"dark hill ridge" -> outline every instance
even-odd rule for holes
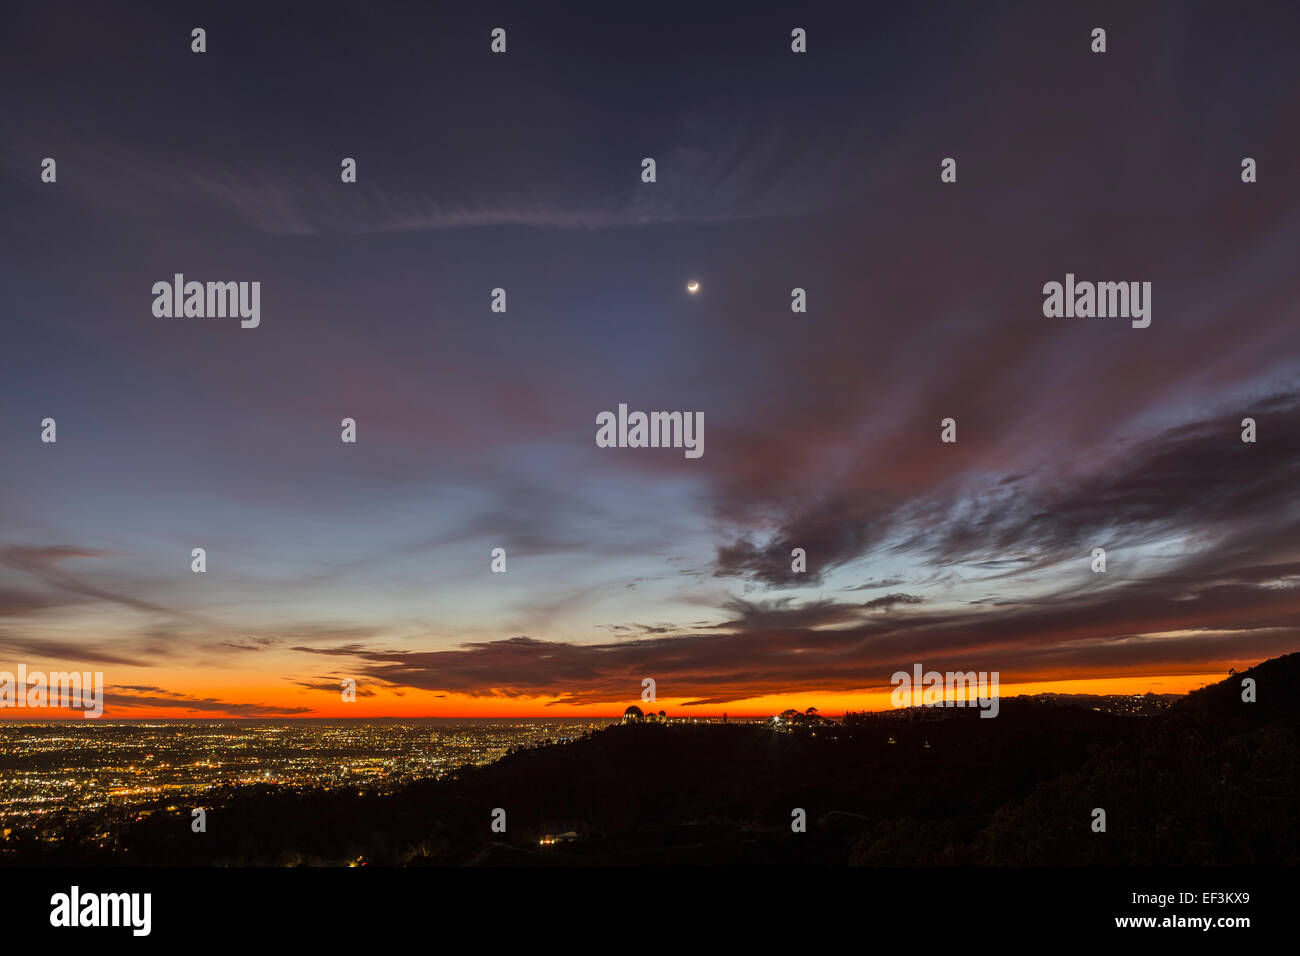
[[[1300,653],[1269,661],[1191,695],[1157,717],[1127,717],[1032,700],[1006,699],[996,719],[980,719],[976,709],[957,709],[923,720],[789,734],[754,725],[637,724],[613,726],[572,742],[513,752],[499,761],[385,796],[259,788],[229,791],[210,802],[207,834],[190,834],[188,816],[159,812],[124,831],[122,862],[173,864],[338,864],[363,859],[373,864],[617,864],[866,865],[1017,864],[1074,865],[1289,864],[1298,863],[1297,703],[1291,689],[1300,684]],[[1241,702],[1241,677],[1257,680],[1259,703]],[[1095,806],[1107,810],[1107,833],[1093,833],[1090,826]],[[490,831],[492,810],[499,807],[507,813],[507,833]],[[807,811],[808,832],[791,833],[792,809]],[[568,831],[577,837],[543,845],[543,838]],[[94,854],[83,847],[75,858],[90,860]]]
[[[1300,711],[1294,689],[1300,685],[1300,654],[1291,654],[1262,664],[1192,693],[1163,716],[1143,725],[1141,734],[1094,754],[1081,768],[1040,785],[1021,805],[1004,806],[976,844],[977,853],[999,863],[1036,864],[1058,863],[1138,865],[1296,865],[1300,860],[1300,765],[1297,742],[1300,735]],[[1079,813],[1090,813],[1094,806],[1107,810],[1108,834],[1095,834],[1072,826]],[[1257,682],[1257,702],[1242,702],[1242,679],[1249,677]]]

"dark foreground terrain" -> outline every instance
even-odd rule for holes
[[[637,724],[611,727],[576,741],[518,751],[489,766],[463,769],[445,780],[418,783],[391,795],[253,788],[214,793],[207,806],[207,832],[192,833],[189,808],[164,808],[125,823],[105,840],[103,820],[70,819],[62,843],[18,845],[6,862],[116,863],[158,865],[396,865],[483,864],[608,865],[1294,865],[1300,861],[1298,752],[1300,653],[1270,661],[1190,695],[1159,716],[1130,717],[1032,701],[1004,700],[997,719],[980,719],[976,710],[900,712],[839,727],[815,724],[787,733],[756,725]],[[1257,681],[1257,703],[1240,700],[1243,677]],[[791,832],[794,808],[806,810],[807,832]],[[1105,809],[1106,832],[1093,832],[1093,808]],[[492,832],[494,809],[505,810],[506,833]],[[547,844],[548,835],[573,834]]]

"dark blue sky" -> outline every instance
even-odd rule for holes
[[[1037,4],[745,5],[312,5],[277,13],[258,5],[24,5],[6,13],[0,79],[0,662],[104,663],[121,705],[238,713],[329,709],[338,675],[361,677],[386,713],[399,693],[432,714],[449,701],[623,703],[652,675],[663,699],[721,709],[748,698],[869,693],[912,662],[1003,672],[1003,683],[1128,678],[1161,687],[1296,648],[1300,604],[1298,327],[1300,16],[1293,4],[1102,4],[1056,13]],[[619,407],[703,412],[706,453],[595,447],[595,415]],[[1043,317],[1042,285],[1065,277],[1152,282],[1152,322]],[[153,316],[151,286],[179,272],[194,280],[260,281],[262,322]],[[808,574],[790,575],[791,548],[808,549]],[[508,574],[489,573],[491,548],[507,548]],[[208,549],[208,573],[190,573],[190,548]],[[1242,445],[1239,420],[1258,419],[1259,442]],[[357,419],[359,443],[339,442],[341,418]],[[339,182],[342,157],[358,159],[358,183]],[[959,442],[939,442],[939,421],[957,418]],[[958,182],[940,183],[940,159],[957,158]],[[794,26],[808,30],[808,54],[789,52]],[[192,27],[207,29],[208,53],[189,52]],[[1094,26],[1108,29],[1108,53],[1089,52]],[[1108,573],[1090,572],[1092,548],[1108,548]],[[495,26],[508,30],[508,53],[488,52]],[[40,443],[42,418],[58,420],[58,443]],[[1259,182],[1240,182],[1243,156],[1257,159]],[[508,313],[488,311],[494,287],[507,289]],[[794,286],[807,289],[808,313],[789,311]],[[58,160],[58,183],[39,181],[45,156]],[[656,158],[658,182],[639,181],[644,156]]]

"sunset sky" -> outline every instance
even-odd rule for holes
[[[1300,80],[1294,3],[1253,9],[1248,23],[1227,6],[1103,4],[1064,14],[1031,4],[867,10],[750,4],[601,6],[559,18],[540,5],[413,5],[399,16],[332,3],[271,14],[260,7],[160,5],[152,16],[100,7],[71,19],[42,4],[13,8],[0,62],[0,670],[103,670],[110,717],[616,715],[651,677],[668,713],[755,715],[814,704],[826,713],[885,708],[895,670],[998,670],[1002,692],[1180,693],[1300,646]],[[261,326],[226,318],[155,318],[151,287],[179,272],[196,281],[260,281]],[[1152,321],[1043,317],[1043,284],[1065,278],[1152,282]],[[704,451],[596,447],[596,415],[619,407],[704,413]],[[357,158],[358,183],[340,183],[341,158]],[[207,28],[208,53],[190,53],[192,27]],[[1094,26],[1108,29],[1108,53],[1089,52]],[[488,52],[495,26],[508,30],[508,53]],[[808,30],[808,54],[789,51],[794,26]],[[957,444],[940,442],[940,419],[957,419]],[[958,182],[940,183],[942,158],[957,158]],[[807,289],[808,313],[791,313],[791,288]],[[339,441],[342,418],[357,420],[357,444]],[[641,158],[656,158],[657,183],[641,183]],[[57,183],[40,182],[42,158],[57,159]],[[790,572],[794,547],[807,549],[808,573]],[[493,288],[507,289],[508,312],[489,311]],[[1245,156],[1258,161],[1258,183],[1240,181]],[[356,703],[339,700],[344,677],[358,680]],[[489,571],[495,547],[507,549],[507,573]],[[194,547],[207,549],[207,573],[190,571]],[[41,443],[43,418],[57,420],[57,443]],[[1240,440],[1245,416],[1257,419],[1258,442]],[[1107,572],[1092,573],[1093,548],[1107,549]]]

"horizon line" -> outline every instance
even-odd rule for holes
[[[279,721],[283,722],[321,720],[343,721],[480,720],[515,721],[538,720],[621,720],[625,715],[537,715],[470,716],[464,715],[379,715],[357,716],[302,715],[230,716],[150,716],[109,718],[105,715],[97,718],[75,717],[0,717],[0,725],[23,723],[84,723],[107,724],[127,722],[262,721]],[[1011,700],[1040,697],[1187,697],[1192,691],[1183,693],[1147,691],[1139,694],[1101,694],[1046,692],[1000,696],[998,700]],[[722,712],[713,714],[666,715],[670,720],[709,719],[766,720],[777,714],[736,714]],[[917,704],[880,710],[829,712],[816,711],[822,718],[843,717],[847,714],[886,714],[915,709],[930,710],[939,708],[937,704]],[[808,709],[788,708],[805,715]],[[942,702],[965,700],[945,697]],[[645,711],[648,715],[657,716],[657,712]],[[962,709],[945,705],[944,709]],[[973,710],[977,705],[971,702],[970,706]]]

